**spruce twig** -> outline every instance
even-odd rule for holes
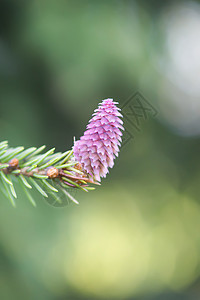
[[[32,147],[24,150],[24,147],[18,147],[12,148],[8,147],[7,141],[0,142],[0,189],[3,193],[11,202],[14,207],[17,196],[13,183],[13,178],[17,177],[31,203],[35,206],[35,202],[30,193],[30,189],[35,188],[42,196],[47,198],[49,193],[53,196],[56,202],[61,202],[57,194],[59,188],[63,195],[78,205],[78,201],[69,193],[69,188],[78,189],[87,192],[95,188],[89,186],[90,183],[97,184],[101,181],[101,177],[105,177],[109,173],[108,169],[114,167],[114,160],[118,155],[122,139],[123,121],[120,119],[122,116],[116,104],[118,103],[109,98],[102,101],[99,106],[95,111],[92,118],[87,126],[86,130],[79,140],[74,142],[73,149],[62,153],[54,153],[55,147],[43,153],[45,146],[38,148]],[[48,182],[51,181],[56,184],[57,190],[53,185]]]
[[[5,196],[10,200],[13,206],[15,206],[15,199],[18,197],[13,184],[13,179],[17,178],[19,182],[33,206],[37,205],[30,192],[33,186],[43,197],[48,197],[48,194],[53,195],[56,201],[60,201],[56,193],[58,193],[58,189],[62,189],[62,192],[71,200],[78,205],[78,201],[71,196],[67,189],[71,188],[80,189],[87,192],[87,191],[91,190],[89,183],[99,184],[98,183],[89,179],[85,173],[80,169],[80,164],[75,161],[72,150],[61,153],[54,153],[55,147],[44,153],[45,145],[39,148],[33,147],[26,149],[23,147],[19,147],[13,148],[9,147],[7,141],[0,142],[0,189]],[[56,183],[56,188],[50,184],[51,181]]]

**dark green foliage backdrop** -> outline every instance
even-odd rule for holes
[[[73,146],[73,137],[79,138],[98,103],[109,96],[119,102],[121,108],[132,93],[139,91],[159,111],[155,119],[150,113],[147,120],[140,118],[140,133],[125,119],[125,127],[135,137],[123,147],[113,170],[97,189],[87,194],[78,192],[76,196],[80,202],[80,206],[71,205],[56,209],[36,195],[37,208],[33,208],[20,190],[16,209],[0,194],[0,299],[160,299],[199,299],[200,253],[199,233],[200,223],[200,202],[199,198],[200,162],[200,123],[199,58],[194,49],[199,49],[200,11],[199,2],[149,1],[91,1],[41,0],[27,1],[1,0],[0,5],[0,130],[1,141],[8,138],[10,145],[30,147],[46,144],[48,149],[55,146],[57,151],[66,151]]]

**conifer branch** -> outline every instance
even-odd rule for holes
[[[23,147],[19,147],[13,148],[9,147],[7,141],[0,142],[0,189],[3,193],[11,202],[14,207],[17,196],[14,185],[14,179],[15,177],[22,187],[31,203],[35,206],[36,203],[29,191],[33,187],[44,197],[48,197],[48,194],[54,194],[54,198],[58,201],[60,201],[56,194],[59,189],[66,190],[70,188],[80,189],[86,192],[95,188],[88,185],[90,183],[99,184],[91,179],[81,170],[80,164],[75,161],[73,154],[73,150],[70,150],[63,153],[54,153],[55,148],[43,153],[45,146],[38,148],[33,147],[26,149]],[[68,194],[70,193],[66,191],[69,198],[78,205],[78,201]],[[56,183],[56,187],[51,184],[52,183]]]
[[[33,147],[26,149],[23,147],[9,148],[7,141],[0,142],[0,189],[3,193],[11,202],[14,207],[17,196],[13,182],[14,178],[20,183],[27,196],[31,203],[35,206],[36,203],[29,191],[33,186],[43,197],[48,198],[49,194],[53,196],[57,202],[61,202],[57,194],[60,189],[64,195],[78,205],[78,201],[66,190],[70,188],[82,190],[86,192],[95,188],[88,185],[91,183],[97,184],[101,181],[101,177],[105,177],[109,171],[108,169],[114,167],[114,160],[118,155],[122,139],[123,122],[120,118],[122,116],[117,106],[118,102],[114,102],[113,99],[105,99],[99,105],[98,109],[96,109],[91,120],[90,120],[86,130],[79,140],[74,143],[73,149],[62,153],[54,153],[55,147],[43,153],[45,146],[38,148]]]

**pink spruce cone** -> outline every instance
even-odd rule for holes
[[[89,174],[93,179],[97,181],[101,181],[100,177],[105,177],[108,172],[108,167],[112,168],[114,164],[114,160],[117,155],[118,157],[119,148],[121,140],[122,133],[119,129],[124,130],[123,125],[122,127],[123,121],[118,117],[122,117],[118,110],[121,110],[115,105],[119,102],[113,102],[113,99],[105,99],[99,105],[98,109],[96,109],[91,120],[90,120],[86,130],[80,140],[76,141],[73,148],[75,160],[81,163],[83,171]]]

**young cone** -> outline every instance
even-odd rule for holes
[[[101,177],[105,177],[108,172],[108,167],[112,168],[114,164],[114,160],[116,156],[118,156],[119,149],[122,134],[121,130],[124,130],[123,126],[123,121],[118,117],[123,117],[119,112],[120,109],[115,105],[119,103],[112,100],[114,99],[105,99],[99,105],[98,109],[96,109],[91,120],[90,120],[86,130],[80,140],[75,141],[73,149],[75,160],[81,164],[82,170],[86,173],[95,181],[101,181]]]

